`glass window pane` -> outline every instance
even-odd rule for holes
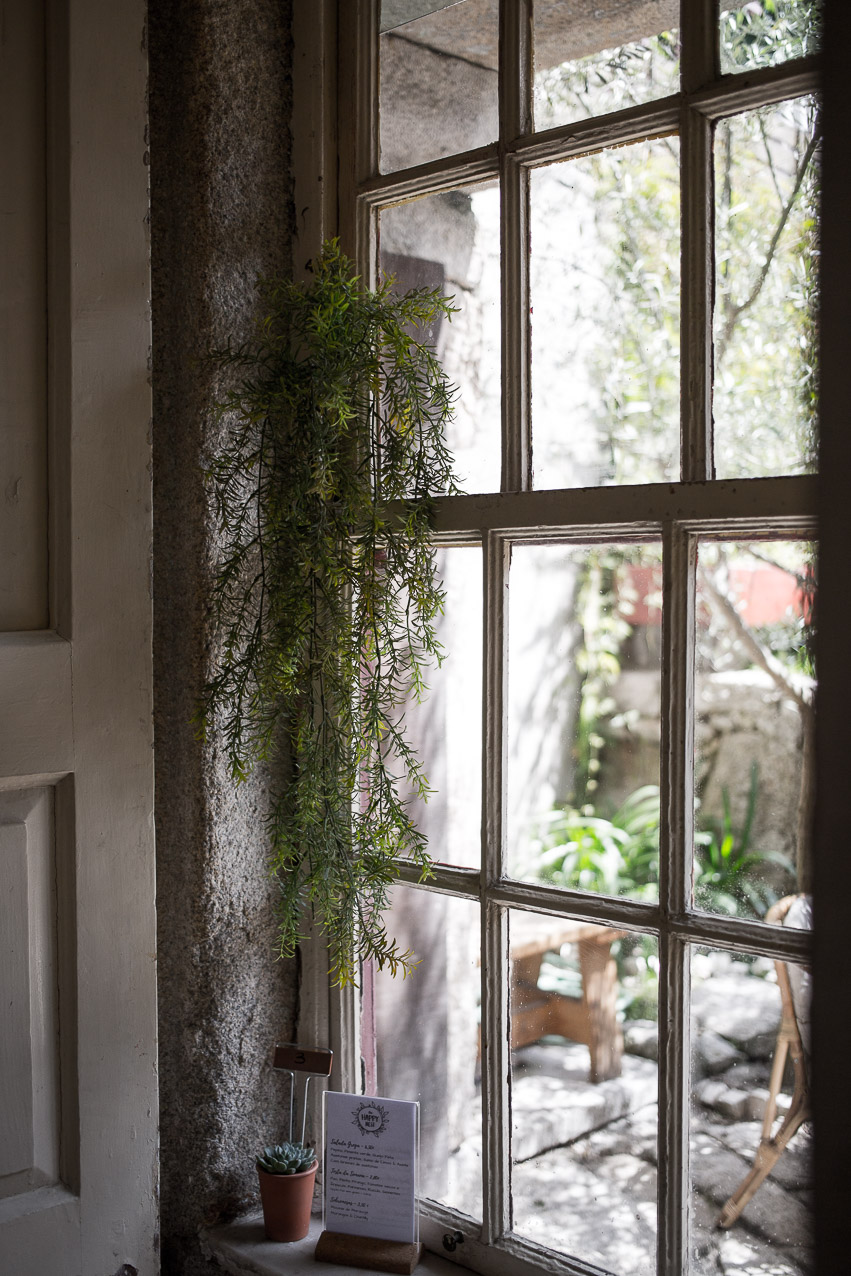
[[[655,1271],[657,1120],[657,945],[651,937],[514,910],[509,915],[511,982],[511,1076],[513,1229],[520,1235],[628,1276],[648,1276]]]
[[[690,1270],[693,1276],[715,1276],[720,1272],[754,1276],[801,1276],[813,1270],[812,1188],[812,1129],[806,1092],[809,1067],[810,975],[804,967],[756,957],[739,957],[714,949],[694,947],[691,956],[691,1109],[690,1132],[691,1202]],[[747,1200],[749,1180],[758,1152],[768,1173]],[[791,909],[807,912],[806,898],[799,897]]]
[[[715,461],[717,477],[752,477],[804,472],[816,468],[817,394],[818,227],[820,128],[817,99],[805,97],[731,118],[717,125],[715,141],[716,293],[714,327],[714,381]]]
[[[405,980],[382,971],[364,977],[363,1042],[367,1094],[421,1102],[420,1194],[481,1219],[482,1209],[481,1140],[481,1092],[479,1072],[480,941],[479,906],[473,902],[403,886],[392,887],[388,926],[402,946],[409,946],[421,963]]]
[[[679,478],[679,159],[677,138],[666,138],[614,149],[536,170],[531,176],[532,427],[535,487],[539,489],[672,480]]]
[[[535,59],[534,102],[535,128],[540,130],[664,97],[679,89],[679,65],[678,0],[664,0],[649,5],[645,0],[632,0],[602,9],[597,0],[578,0],[570,5],[570,21],[565,23],[565,7],[562,0],[536,0],[534,11],[534,43]]]
[[[696,788],[694,901],[708,912],[760,918],[773,903],[796,889],[809,889],[811,870],[811,805],[814,786],[813,726],[815,685],[812,647],[815,598],[815,549],[806,542],[783,541],[758,543],[700,543],[696,601]]]
[[[427,802],[413,801],[409,809],[412,820],[428,839],[428,852],[435,861],[477,869],[480,865],[482,684],[482,551],[472,548],[437,549],[437,568],[446,593],[445,610],[435,621],[436,634],[445,654],[442,664],[427,671],[428,692],[418,704],[414,699],[405,708],[406,737],[420,761],[431,792]]]
[[[454,418],[447,431],[447,442],[453,454],[461,489],[471,492],[499,491],[501,459],[500,424],[500,345],[499,192],[495,185],[440,193],[384,211],[380,218],[380,267],[382,274],[395,276],[400,292],[413,287],[441,288],[457,309],[450,322],[443,320],[432,337],[449,378],[458,389]]]
[[[647,900],[657,899],[658,885],[661,604],[661,546],[609,545],[516,546],[512,552],[509,599],[507,835],[509,872],[520,879]]]
[[[382,0],[380,19],[380,116],[381,172],[391,172],[479,147],[495,141],[498,135],[497,65],[498,59],[498,0],[457,0],[449,4],[434,0]]]
[[[732,6],[728,0],[720,0],[720,55],[722,73],[734,72],[775,65],[816,52],[820,46],[822,25],[822,0],[752,0]]]

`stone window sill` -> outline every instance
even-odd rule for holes
[[[266,1241],[262,1220],[259,1212],[201,1233],[201,1243],[204,1254],[232,1276],[359,1276],[378,1276],[363,1269],[327,1263],[316,1262],[313,1255],[322,1227],[320,1217],[313,1218],[308,1236],[303,1241],[286,1244]],[[434,1254],[426,1253],[416,1269],[416,1276],[459,1276],[459,1268]]]

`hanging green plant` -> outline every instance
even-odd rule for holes
[[[270,763],[273,788],[269,821],[270,867],[280,886],[280,951],[291,956],[302,934],[307,912],[329,940],[333,976],[342,984],[355,980],[360,958],[372,958],[380,968],[407,972],[413,960],[387,933],[383,915],[398,856],[413,861],[426,877],[431,865],[424,836],[411,820],[410,796],[427,798],[428,784],[404,730],[404,704],[425,692],[425,667],[442,656],[434,625],[445,599],[435,568],[431,523],[433,496],[456,491],[445,435],[454,393],[426,337],[454,308],[437,291],[415,290],[398,296],[387,281],[374,291],[365,287],[335,241],[326,244],[306,287],[276,278],[262,283],[265,315],[251,342],[213,356],[232,383],[217,406],[225,435],[208,471],[223,541],[214,594],[221,643],[199,715],[203,727],[221,734],[234,781],[243,782],[260,760]]]

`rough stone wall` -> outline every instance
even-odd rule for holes
[[[698,675],[696,690],[696,772],[701,818],[722,821],[726,793],[729,799],[734,830],[739,832],[744,825],[750,792],[752,764],[757,763],[757,795],[750,842],[753,851],[782,855],[794,865],[796,857],[803,751],[801,714],[790,696],[782,693],[763,670],[745,669]],[[629,716],[629,726],[613,730],[600,785],[608,808],[617,806],[640,785],[659,783],[660,716],[660,672],[640,669],[622,672],[611,691],[617,714]],[[788,873],[767,863],[762,870],[767,880],[781,893],[793,888]],[[802,692],[810,693],[805,678],[798,681]]]
[[[207,610],[215,542],[201,481],[202,456],[216,435],[210,412],[214,389],[205,351],[248,334],[256,303],[256,274],[289,271],[293,218],[290,163],[291,64],[291,0],[149,0],[150,138],[152,193],[155,694],[163,1272],[189,1276],[210,1271],[195,1242],[198,1226],[232,1215],[256,1194],[253,1154],[260,1143],[282,1133],[284,1083],[270,1068],[271,1045],[292,1033],[297,997],[296,965],[274,959],[273,890],[264,868],[264,789],[262,778],[235,793],[217,749],[197,742],[190,717],[207,669],[211,640]]]

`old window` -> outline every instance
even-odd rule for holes
[[[632,1273],[803,1270],[811,1240],[807,1125],[731,1229],[713,1225],[756,1153],[784,1003],[794,1007],[806,1054],[814,598],[819,156],[818,6],[806,2],[590,4],[388,0],[344,6],[341,47],[350,49],[357,110],[343,178],[344,231],[366,270],[393,273],[401,286],[438,283],[457,298],[453,323],[433,336],[461,393],[452,442],[467,495],[440,501],[436,529],[448,592],[443,638],[450,655],[411,721],[436,792],[421,818],[439,867],[424,886],[400,865],[393,924],[424,961],[412,980],[393,984],[364,971],[361,1050],[365,1088],[422,1101],[426,1239],[462,1233],[453,1256],[485,1272],[526,1262],[550,1270]],[[779,1114],[797,1097],[787,1077]]]

